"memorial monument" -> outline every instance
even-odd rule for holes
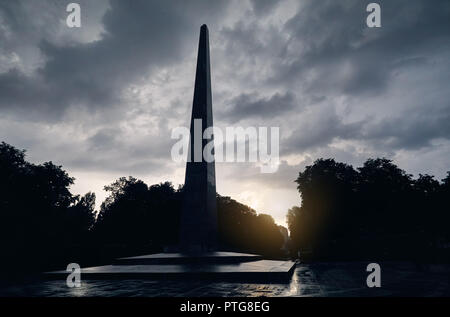
[[[202,137],[205,129],[213,126],[210,62],[209,45],[209,33],[206,25],[202,25],[200,31],[193,103],[190,127],[189,157],[187,161],[186,168],[183,203],[180,226],[180,251],[187,253],[194,253],[217,250],[217,217],[216,196],[215,165],[214,161],[210,162],[206,162],[203,156],[203,150],[208,140]],[[201,120],[201,135],[196,135],[195,127],[195,120]],[[193,142],[194,136],[198,142]]]
[[[204,140],[202,136],[205,129],[213,126],[211,87],[209,43],[209,37],[207,25],[201,25],[200,34],[191,122],[189,148],[188,156],[192,156],[186,163],[184,194],[180,227],[180,241],[177,252],[152,254],[116,259],[112,265],[82,268],[81,273],[83,279],[127,279],[131,278],[166,279],[182,279],[186,278],[203,279],[232,279],[243,282],[248,280],[279,281],[289,281],[296,264],[291,261],[267,260],[260,255],[217,251],[217,219],[215,169],[214,161],[210,162],[205,161],[203,155],[203,147],[212,140]],[[65,270],[45,273],[47,277],[65,279],[68,273]],[[195,121],[200,119],[202,123],[202,129],[197,132],[195,128]],[[200,144],[194,141],[202,140]]]

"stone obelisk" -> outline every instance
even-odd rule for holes
[[[195,277],[199,279],[222,278],[226,280],[233,276],[243,280],[268,279],[276,281],[283,281],[290,278],[295,268],[295,262],[289,261],[266,261],[259,255],[228,252],[207,252],[217,250],[217,216],[215,174],[215,168],[214,157],[202,155],[203,148],[208,155],[214,142],[213,138],[205,139],[201,137],[206,129],[213,127],[208,29],[206,25],[201,25],[200,35],[191,122],[188,159],[186,170],[183,203],[180,227],[180,242],[179,251],[184,254],[174,253],[150,254],[116,259],[113,265],[100,266],[82,269],[82,273],[91,279],[118,278],[132,278],[182,279]],[[49,276],[67,279],[67,270],[48,272]],[[174,271],[174,264],[178,269]],[[197,124],[201,121],[201,127]],[[228,265],[231,263],[239,265]]]
[[[210,160],[206,161],[203,152],[205,145],[214,141],[202,138],[204,130],[213,125],[210,65],[209,38],[207,25],[201,25],[200,32],[193,103],[190,127],[189,156],[187,161],[185,178],[184,193],[180,227],[180,247],[182,252],[191,253],[214,251],[217,247],[217,217],[215,171],[215,162]]]

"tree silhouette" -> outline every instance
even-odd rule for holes
[[[105,186],[105,190],[111,193],[102,204],[97,221],[94,227],[94,231],[99,239],[104,242],[119,242],[124,243],[147,244],[161,248],[165,245],[177,244],[178,240],[178,227],[180,207],[180,193],[174,189],[171,183],[167,182],[148,187],[144,182],[130,176],[129,178],[122,177],[110,185]]]
[[[10,260],[1,262],[1,272],[6,273],[50,269],[74,261],[80,263],[93,263],[110,260],[125,253],[158,252],[168,246],[176,246],[179,242],[179,226],[183,187],[175,189],[169,181],[149,186],[134,177],[120,178],[104,188],[110,194],[101,205],[97,215],[95,209],[95,194],[90,192],[82,196],[72,194],[69,187],[75,182],[62,167],[49,162],[34,164],[26,161],[24,151],[2,142],[0,146],[0,245],[3,255]],[[430,175],[420,175],[415,179],[386,158],[369,159],[359,168],[330,159],[319,159],[299,173],[296,181],[302,200],[301,207],[295,206],[288,210],[287,219],[291,241],[290,245],[294,254],[300,251],[303,258],[309,255],[314,259],[326,258],[337,259],[407,259],[417,261],[434,261],[449,260],[450,230],[448,224],[450,220],[450,171],[440,183]],[[226,250],[257,253],[275,257],[283,256],[284,232],[269,215],[259,214],[253,209],[228,197],[217,195],[219,242],[222,249]]]
[[[73,239],[84,237],[87,232],[91,229],[95,222],[95,203],[96,197],[95,193],[89,192],[83,196],[76,195],[74,199],[74,203],[67,209],[66,223],[65,228],[70,232],[70,236],[75,238]]]
[[[448,176],[441,184],[429,175],[421,175],[415,180],[389,160],[384,158],[368,159],[357,171],[345,163],[338,163],[331,159],[320,159],[300,173],[296,181],[302,200],[302,207],[293,207],[288,211],[287,220],[293,242],[293,251],[313,254],[315,258],[325,257],[346,258],[405,258],[417,261],[437,255],[438,242],[448,241],[448,226],[444,225],[448,219]]]
[[[86,239],[88,231],[94,219],[95,194],[89,193],[82,197],[71,195],[69,188],[75,181],[61,167],[49,162],[37,165],[25,161],[25,150],[19,150],[3,142],[0,145],[0,238],[3,255],[10,261],[2,261],[2,266],[7,266],[10,272],[25,270],[37,270],[50,263],[57,257],[62,255],[61,248],[65,245]]]
[[[354,192],[357,182],[357,172],[349,165],[342,163],[338,163],[331,159],[319,159],[311,166],[306,167],[305,171],[300,173],[296,181],[302,198],[302,208],[292,210],[291,216],[299,220],[297,221],[290,221],[291,231],[295,233],[300,241],[297,241],[298,245],[308,245],[309,249],[316,249],[315,253],[329,252],[331,242],[337,238],[346,238],[350,233],[346,229],[354,225],[357,202],[354,199]]]
[[[257,214],[255,210],[228,197],[217,195],[219,241],[223,249],[245,252],[251,252],[276,257],[282,255],[282,250],[284,240],[280,230],[270,215],[262,214]]]

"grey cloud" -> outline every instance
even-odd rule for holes
[[[250,23],[242,21],[238,21],[236,24],[231,27],[225,27],[221,29],[220,34],[225,40],[226,48],[226,52],[232,52],[240,54],[239,58],[248,58],[257,57],[261,54],[264,54],[266,46],[262,40],[262,36],[259,32],[258,26],[256,22],[252,22]]]
[[[153,173],[157,175],[166,169],[170,168],[167,162],[155,160],[154,158],[148,157],[140,160],[132,159],[128,156],[119,154],[113,157],[109,156],[98,156],[94,157],[90,155],[81,156],[81,155],[74,158],[67,159],[65,162],[65,167],[72,168],[70,169],[97,172],[108,172],[121,173],[125,175],[146,175]]]
[[[119,129],[111,128],[104,128],[94,134],[88,138],[87,142],[91,150],[96,150],[109,149],[117,147],[119,145],[123,145],[119,143],[118,137],[121,132]]]
[[[252,7],[254,12],[258,15],[265,15],[270,14],[275,7],[278,6],[280,1],[266,0],[251,0]]]
[[[358,139],[361,135],[361,130],[365,121],[360,121],[349,123],[344,123],[342,118],[339,117],[336,113],[325,110],[299,122],[299,127],[288,137],[281,140],[280,149],[282,155],[297,153],[303,154],[309,150],[314,150],[320,147],[327,147],[334,139]]]
[[[418,113],[412,113],[407,117],[395,117],[376,122],[368,126],[362,136],[365,140],[369,140],[381,147],[398,150],[398,149],[415,150],[432,145],[431,141],[441,138],[450,139],[450,103],[446,108],[440,109],[431,109],[428,111],[421,111]]]
[[[306,1],[300,11],[285,24],[285,31],[292,34],[285,57],[290,62],[279,65],[277,74],[273,80],[287,82],[306,78],[314,74],[313,79],[308,83],[311,89],[327,89],[331,92],[347,94],[372,94],[379,93],[387,87],[393,72],[400,61],[415,58],[432,58],[433,53],[441,49],[448,49],[450,42],[450,19],[450,6],[448,1],[379,1],[382,8],[382,28],[369,29],[365,24],[366,16],[365,1]]]
[[[93,109],[111,106],[121,102],[121,92],[123,88],[142,77],[155,68],[175,63],[181,59],[186,45],[195,43],[199,26],[208,20],[214,19],[226,3],[222,1],[191,1],[187,2],[167,1],[120,1],[110,0],[110,7],[103,18],[104,32],[100,40],[88,43],[78,43],[74,45],[59,45],[45,39],[38,45],[47,61],[34,75],[17,74],[18,70],[1,75],[1,81],[18,81],[19,76],[22,86],[15,89],[5,89],[4,84],[0,89],[0,94],[4,95],[0,101],[0,108],[24,108],[33,109],[42,115],[41,120],[46,116],[53,117],[52,113],[61,114],[67,107],[83,105]],[[15,28],[14,20],[6,22],[13,32]],[[31,103],[30,99],[35,100],[38,104]],[[53,17],[56,23],[60,17]],[[20,93],[26,88],[26,94]],[[21,23],[27,24],[26,18]]]
[[[121,172],[134,174],[163,173],[167,171],[173,163],[170,154],[170,150],[175,141],[170,138],[170,133],[162,130],[158,136],[146,136],[144,135],[136,136],[136,140],[124,134],[123,130],[116,128],[103,128],[92,135],[84,142],[82,142],[76,152],[64,158],[66,165],[71,168],[86,170],[112,172]]]
[[[276,116],[282,115],[296,108],[296,101],[295,96],[291,93],[288,92],[283,94],[277,93],[273,94],[271,97],[261,97],[256,93],[244,93],[234,98],[229,101],[229,106],[221,111],[220,112],[221,117],[227,119],[228,121],[235,122],[251,118],[272,118]],[[298,106],[296,110],[300,110]]]
[[[299,164],[289,165],[285,160],[281,160],[278,169],[275,173],[261,173],[259,168],[251,168],[243,166],[240,168],[238,173],[243,179],[250,180],[255,182],[264,184],[265,187],[278,189],[282,188],[287,189],[292,189],[296,188],[295,180],[298,176],[298,173],[305,168],[308,164],[312,164],[314,162],[312,160],[307,158]]]

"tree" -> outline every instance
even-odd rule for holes
[[[357,207],[358,206],[355,192],[355,188],[358,180],[357,173],[352,166],[342,163],[338,163],[331,159],[320,159],[315,161],[313,165],[306,167],[304,172],[300,172],[296,180],[302,200],[301,212],[297,211],[297,219],[302,220],[301,226],[305,234],[296,233],[297,235],[293,241],[294,247],[301,248],[301,246],[306,247],[304,239],[308,239],[308,245],[309,249],[315,249],[318,254],[322,248],[326,251],[331,247],[329,243],[338,238],[346,238],[351,234],[347,229],[352,227],[356,219]]]
[[[350,165],[336,162],[332,159],[320,159],[300,173],[296,181],[302,200],[302,207],[293,207],[288,211],[287,218],[291,236],[295,250],[314,250],[314,257],[367,258],[407,258],[413,260],[429,257],[440,241],[448,238],[448,222],[449,184],[450,174],[440,183],[429,175],[421,175],[415,179],[386,158],[369,159],[355,171]]]
[[[95,222],[96,216],[95,207],[95,203],[96,197],[95,193],[89,192],[83,196],[76,195],[75,202],[68,208],[67,213],[65,229],[71,236],[76,237],[84,237],[90,230]]]
[[[175,244],[178,240],[178,228],[180,204],[180,198],[181,194],[175,190],[170,182],[161,183],[149,187],[142,181],[130,176],[120,178],[110,185],[105,186],[105,190],[111,193],[102,204],[97,221],[94,227],[98,237],[103,241],[108,242],[114,242],[156,245],[160,247],[170,244]]]
[[[311,237],[310,222],[307,218],[307,214],[302,207],[294,206],[288,210],[287,217],[287,222],[290,233],[292,244],[293,252],[295,256],[299,250],[306,251],[310,246]]]
[[[84,238],[93,219],[93,210],[95,202],[95,195],[91,194],[81,197],[72,195],[69,188],[74,181],[62,167],[49,162],[37,165],[25,161],[25,152],[3,142],[0,145],[0,241],[4,256],[11,260],[1,265],[10,265],[10,272],[23,270],[23,266],[31,266],[35,269],[52,262],[55,257],[63,257],[61,250],[62,247]]]
[[[272,256],[280,256],[282,253],[281,248],[283,247],[284,239],[278,227],[273,219],[270,215],[262,214],[257,214],[255,210],[228,197],[217,195],[218,223],[219,241],[223,249],[227,249],[233,251],[250,252]]]

